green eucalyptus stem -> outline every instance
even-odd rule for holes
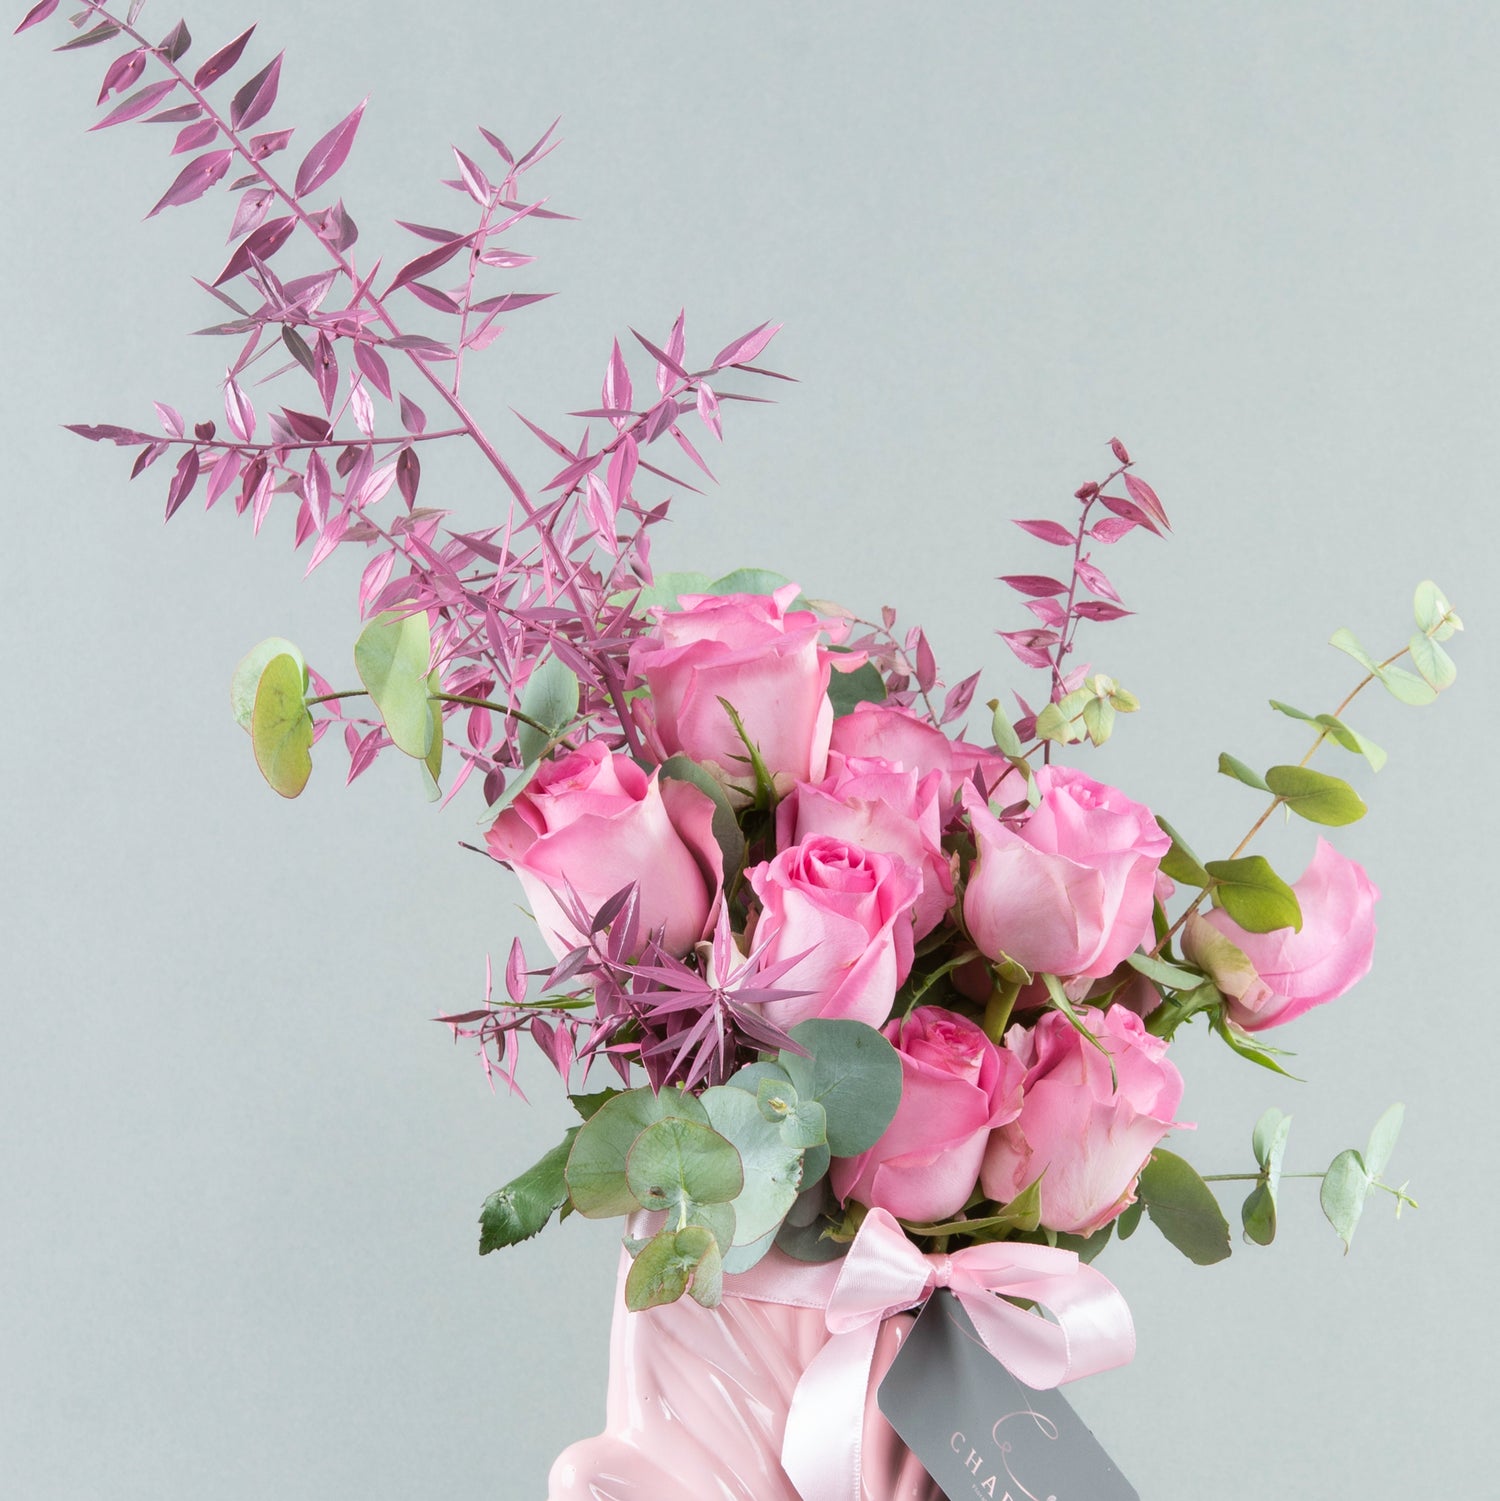
[[[487,709],[502,714],[534,729],[545,736],[552,735],[552,728],[542,724],[521,711],[511,707],[476,697],[439,692],[429,694],[429,698],[440,701]],[[305,701],[309,708],[319,703],[356,697],[369,696],[367,690],[344,690],[316,696]],[[568,739],[561,739],[558,743],[571,751],[578,747]]]
[[[1202,1181],[1206,1183],[1225,1182],[1248,1182],[1257,1183],[1267,1181],[1264,1173],[1203,1174]],[[1401,1189],[1377,1179],[1372,1179],[1370,1186],[1386,1192],[1414,1209],[1419,1207],[1416,1201]],[[1321,1172],[1280,1173],[1280,1181],[1297,1179],[1322,1181],[1327,1175],[1326,1170]]]

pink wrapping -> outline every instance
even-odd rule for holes
[[[727,1290],[721,1306],[710,1311],[687,1299],[637,1315],[624,1309],[622,1268],[611,1336],[611,1359],[605,1432],[568,1447],[553,1464],[548,1501],[802,1501],[780,1465],[783,1432],[792,1396],[805,1367],[830,1340],[822,1308],[753,1301]],[[865,1403],[862,1501],[941,1501],[941,1492],[879,1413],[873,1395],[913,1320],[904,1316],[888,1319],[879,1330],[872,1382]]]

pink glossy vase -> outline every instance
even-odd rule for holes
[[[637,1314],[624,1307],[622,1269],[612,1328],[605,1432],[569,1446],[555,1461],[549,1478],[549,1501],[823,1501],[799,1496],[779,1462],[783,1433],[792,1396],[803,1371],[829,1339],[821,1310],[752,1300],[736,1294],[728,1277],[721,1306],[708,1310],[689,1299]],[[874,1393],[912,1323],[907,1315],[886,1320],[880,1332],[871,1384],[865,1401],[862,1501],[943,1501],[940,1490],[878,1411]]]

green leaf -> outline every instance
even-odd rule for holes
[[[627,1153],[625,1172],[628,1189],[644,1210],[682,1212],[691,1204],[721,1204],[733,1202],[745,1184],[740,1156],[731,1143],[710,1126],[679,1118],[665,1118],[642,1129]]]
[[[925,1236],[966,1235],[980,1241],[998,1240],[1013,1232],[1028,1232],[1036,1230],[1040,1223],[1041,1204],[1040,1191],[1041,1179],[1039,1176],[1011,1201],[990,1215],[937,1223],[901,1222],[914,1233]]]
[[[812,1056],[803,1058],[783,1050],[777,1059],[798,1091],[799,1099],[820,1102],[826,1113],[827,1142],[833,1156],[854,1157],[872,1147],[892,1121],[901,1096],[902,1074],[900,1059],[893,1046],[874,1028],[856,1020],[812,1019],[790,1029],[789,1035]]]
[[[652,585],[641,590],[635,608],[635,613],[644,616],[649,608],[658,607],[671,611],[680,610],[678,599],[680,595],[706,595],[714,592],[708,575],[697,572],[677,572],[657,575]]]
[[[715,840],[723,854],[726,880],[743,865],[746,847],[735,810],[731,804],[723,787],[705,768],[684,755],[674,755],[661,765],[661,775],[666,778],[688,783],[708,795],[714,803],[712,830]]]
[[[1248,932],[1264,933],[1287,927],[1300,931],[1302,924],[1300,905],[1291,887],[1278,876],[1264,858],[1257,855],[1230,860],[1210,861],[1203,867],[1216,883],[1212,891],[1212,901]]]
[[[626,1305],[632,1312],[675,1302],[687,1291],[704,1306],[716,1306],[722,1292],[722,1261],[714,1235],[707,1227],[692,1225],[680,1230],[663,1229],[637,1253],[626,1280]]]
[[[724,575],[712,583],[703,592],[717,596],[736,594],[770,595],[785,587],[789,581],[784,575],[770,570],[755,568],[740,568]],[[795,608],[805,608],[808,602],[800,594],[794,604]]]
[[[1060,978],[1051,974],[1043,974],[1042,979],[1048,992],[1050,1005],[1064,1015],[1083,1040],[1100,1051],[1109,1061],[1112,1084],[1117,1087],[1118,1079],[1113,1057],[1101,1041],[1086,1025],[1066,993]]]
[[[743,1164],[743,1183],[733,1199],[736,1217],[735,1244],[741,1247],[760,1240],[779,1226],[797,1198],[801,1188],[802,1150],[785,1143],[780,1122],[766,1120],[755,1097],[740,1089],[718,1086],[706,1089],[700,1098],[715,1131],[733,1146]]]
[[[606,1102],[624,1092],[614,1088],[608,1088],[594,1093],[568,1096],[571,1102],[583,1121],[588,1122]]]
[[[1144,1202],[1137,1198],[1122,1211],[1115,1221],[1117,1238],[1122,1242],[1129,1239],[1138,1226],[1145,1208]]]
[[[1201,888],[1209,885],[1209,875],[1185,841],[1166,820],[1158,816],[1156,822],[1172,841],[1172,845],[1160,866],[1161,871],[1174,881]]]
[[[1231,777],[1250,787],[1263,791],[1270,791],[1267,781],[1244,762],[1226,752],[1221,752],[1218,761],[1218,769],[1220,773]]]
[[[1368,654],[1349,630],[1340,627],[1330,639],[1330,644],[1350,656],[1370,673],[1378,673],[1379,669],[1373,658]]]
[[[851,672],[843,672],[836,668],[832,671],[827,695],[832,704],[835,718],[844,717],[862,704],[883,702],[887,696],[886,684],[879,671],[871,663],[865,663]]]
[[[793,1097],[797,1097],[797,1091],[785,1070],[777,1062],[763,1061],[743,1066],[726,1081],[726,1086],[745,1090],[758,1098],[762,1081],[770,1080],[787,1089]]]
[[[1229,1019],[1222,1010],[1213,1017],[1213,1029],[1231,1049],[1243,1058],[1283,1077],[1301,1082],[1299,1078],[1276,1061],[1278,1057],[1295,1055],[1260,1042]]]
[[[1211,1265],[1230,1255],[1229,1226],[1209,1187],[1189,1163],[1164,1149],[1157,1148],[1140,1176],[1136,1196],[1145,1203],[1147,1214],[1167,1240],[1197,1265]]]
[[[1363,1158],[1364,1165],[1371,1179],[1378,1180],[1387,1166],[1404,1121],[1404,1105],[1396,1102],[1384,1112],[1372,1130]]]
[[[1159,984],[1175,990],[1193,989],[1203,985],[1204,976],[1197,972],[1179,968],[1138,950],[1126,958],[1127,965]]]
[[[285,654],[292,657],[301,671],[302,689],[304,695],[308,682],[306,663],[302,653],[292,642],[279,637],[271,637],[259,643],[248,652],[236,666],[231,683],[231,706],[237,723],[249,734],[256,695],[264,668],[274,657]]]
[[[282,653],[269,659],[258,682],[251,718],[252,747],[257,766],[272,789],[287,799],[298,796],[310,778],[313,722],[304,699],[304,668],[290,653]]]
[[[1409,648],[1414,664],[1423,679],[1436,691],[1446,689],[1456,680],[1457,668],[1448,653],[1430,637],[1419,633],[1410,638]]]
[[[566,730],[578,712],[580,697],[579,681],[574,673],[558,658],[554,656],[546,659],[533,670],[523,690],[519,710],[546,730],[539,730],[524,722],[518,726],[517,742],[524,761],[530,763],[541,757]]]
[[[1387,667],[1379,670],[1376,675],[1390,694],[1401,702],[1414,706],[1424,706],[1435,701],[1438,692],[1423,678],[1398,667]]]
[[[480,1219],[481,1231],[479,1254],[486,1255],[494,1250],[519,1243],[537,1234],[549,1221],[553,1213],[565,1205],[569,1196],[564,1174],[570,1150],[579,1128],[570,1128],[562,1142],[525,1173],[488,1197],[483,1204]]]
[[[1082,720],[1090,742],[1096,747],[1108,740],[1113,731],[1116,713],[1115,705],[1107,698],[1089,698],[1082,708]]]
[[[1448,640],[1457,630],[1462,629],[1462,623],[1452,607],[1432,580],[1424,580],[1416,588],[1414,600],[1414,616],[1419,629],[1435,641]]]
[[[770,1078],[760,1079],[757,1094],[757,1105],[763,1117],[777,1126],[783,1143],[798,1150],[824,1145],[826,1141],[826,1112],[817,1101],[800,1101],[793,1085]]]
[[[1056,1234],[1055,1243],[1059,1248],[1074,1251],[1085,1264],[1091,1263],[1102,1251],[1109,1240],[1114,1229],[1114,1223],[1110,1222],[1089,1236],[1061,1233]]]
[[[1327,826],[1341,826],[1358,820],[1368,811],[1364,802],[1346,781],[1301,766],[1279,765],[1270,768],[1265,775],[1268,787],[1290,810],[1306,820]]]
[[[1316,717],[1283,702],[1272,699],[1268,702],[1273,709],[1296,720],[1309,723],[1317,723]]]
[[[696,1098],[673,1087],[657,1094],[647,1087],[619,1093],[604,1103],[585,1124],[574,1141],[566,1169],[566,1178],[573,1204],[579,1213],[591,1218],[606,1218],[632,1213],[642,1206],[627,1182],[627,1160],[637,1138],[648,1126],[673,1117],[707,1126],[708,1116]]]
[[[356,670],[374,702],[396,747],[409,756],[423,760],[429,753],[433,728],[427,686],[431,648],[430,626],[426,612],[421,610],[401,618],[394,612],[383,612],[366,626],[353,648]]]
[[[1266,1246],[1274,1241],[1277,1225],[1277,1206],[1275,1198],[1266,1183],[1260,1182],[1254,1186],[1241,1207],[1241,1219],[1244,1238],[1249,1243]]]
[[[429,697],[427,706],[431,720],[429,749],[422,763],[429,801],[437,801],[441,796],[440,777],[444,747],[442,702],[431,696],[441,691],[441,678],[439,670],[434,668],[428,676],[427,685]]]
[[[1344,749],[1363,756],[1374,771],[1380,771],[1388,759],[1386,752],[1376,744],[1343,723],[1333,715],[1319,714],[1313,722],[1326,730],[1331,738]]]
[[[1282,1161],[1292,1118],[1273,1106],[1265,1111],[1253,1130],[1252,1145],[1258,1166],[1266,1174],[1274,1192],[1279,1182]]]
[[[1008,716],[1004,711],[1000,699],[988,701],[988,706],[992,712],[992,738],[995,745],[1000,752],[1008,757],[1022,757],[1023,747]]]
[[[1348,1148],[1335,1157],[1324,1177],[1320,1193],[1320,1203],[1326,1217],[1344,1242],[1347,1255],[1368,1194],[1372,1186],[1372,1178],[1358,1152]]]

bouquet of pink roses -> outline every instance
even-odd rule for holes
[[[1266,1032],[1347,991],[1371,965],[1376,887],[1326,839],[1292,883],[1247,847],[1277,810],[1335,828],[1366,812],[1350,784],[1308,763],[1326,745],[1381,766],[1385,754],[1345,719],[1350,701],[1372,683],[1411,705],[1431,702],[1456,676],[1443,645],[1461,623],[1435,584],[1417,587],[1414,633],[1380,658],[1342,630],[1332,640],[1360,669],[1353,691],[1329,713],[1271,705],[1312,737],[1301,759],[1256,770],[1226,752],[1218,768],[1264,800],[1244,839],[1221,859],[1201,859],[1156,812],[1057,757],[1104,741],[1138,701],[1112,678],[1078,662],[1078,631],[1128,614],[1099,559],[1131,533],[1168,531],[1166,510],[1115,439],[1111,472],[1077,490],[1065,518],[1016,522],[1065,566],[1002,576],[1031,618],[1000,638],[1040,685],[965,738],[979,673],[945,688],[924,633],[803,596],[797,582],[752,568],[718,579],[653,572],[651,535],[687,482],[661,455],[710,471],[693,439],[718,438],[742,380],[781,378],[756,363],[777,331],[765,323],[692,362],[681,315],[658,343],[637,334],[653,379],[640,396],[618,341],[572,439],[522,419],[547,454],[551,478],[529,489],[465,404],[463,368],[543,293],[492,287],[534,259],[500,240],[559,215],[525,187],[552,134],[519,152],[490,130],[446,182],[466,217],[453,227],[403,223],[420,247],[392,272],[362,258],[356,221],[328,190],[356,141],[363,104],[318,137],[286,178],[274,170],[294,131],[261,128],[277,102],[281,56],[248,73],[221,107],[212,91],[242,65],[254,27],[190,70],[185,23],[152,44],[129,9],[83,0],[68,49],[123,44],[104,71],[98,127],[169,124],[180,166],[151,213],[198,200],[230,179],[232,252],[206,288],[228,313],[205,333],[230,340],[221,427],[159,404],[160,434],[108,423],[74,431],[133,451],[132,479],[171,454],[167,516],[197,493],[263,522],[286,507],[309,572],[346,548],[362,556],[355,687],[339,688],[279,636],[251,650],[235,671],[231,699],[263,775],[283,797],[303,790],[318,740],[339,732],[355,779],[391,748],[416,762],[431,797],[482,787],[486,852],[516,874],[549,961],[518,941],[480,1007],[443,1017],[514,1088],[523,1033],[558,1072],[580,1119],[554,1151],[483,1203],[480,1252],[515,1244],[568,1214],[626,1220],[628,1307],[721,1303],[726,1275],[763,1288],[769,1267],[917,1256],[918,1285],[879,1307],[894,1313],[967,1276],[986,1346],[1007,1360],[1017,1302],[1053,1306],[1028,1278],[1075,1275],[1112,1311],[1077,1363],[1023,1365],[1044,1384],[1129,1357],[1128,1319],[1088,1260],[1146,1216],[1193,1261],[1227,1256],[1230,1230],[1207,1181],[1163,1143],[1177,1126],[1185,1084],[1170,1055],[1178,1028],[1200,1021],[1253,1064],[1282,1069]],[[477,450],[508,500],[503,514],[463,531],[422,500],[422,450],[444,440]],[[1381,1180],[1401,1121],[1399,1105],[1320,1176],[1322,1208],[1347,1244],[1372,1189],[1405,1196]],[[1242,1229],[1253,1243],[1273,1239],[1289,1120],[1272,1110],[1255,1126]],[[251,370],[293,397],[257,415]],[[57,0],[40,0],[17,30],[48,20]],[[417,396],[448,414],[432,426]]]

